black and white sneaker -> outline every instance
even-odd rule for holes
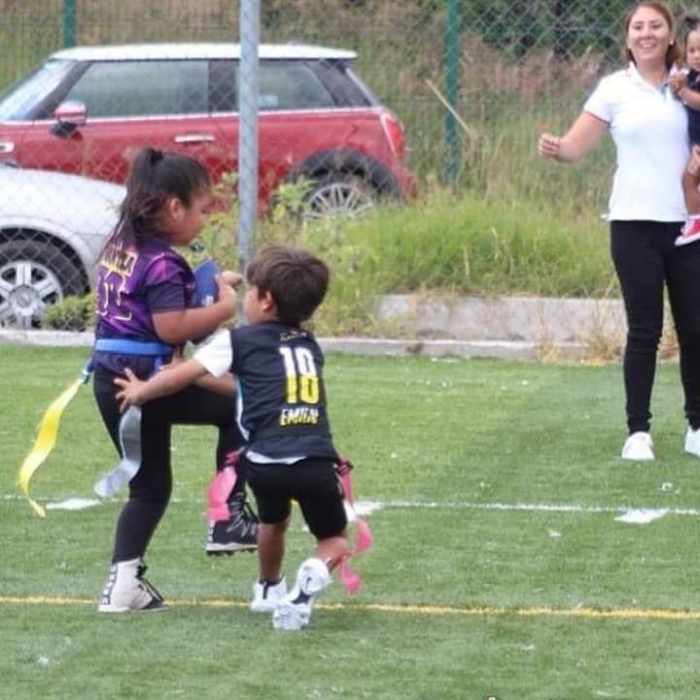
[[[245,493],[241,492],[233,496],[229,504],[231,516],[229,520],[220,522],[210,521],[206,545],[206,551],[208,555],[233,554],[240,551],[247,551],[254,552],[257,548],[257,539],[259,520],[246,501]]]

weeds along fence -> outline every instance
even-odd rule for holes
[[[539,208],[543,201],[562,218],[552,218],[552,228],[566,228],[569,219],[583,213],[595,217],[605,207],[611,176],[611,148],[605,147],[577,168],[556,168],[538,159],[535,146],[541,130],[562,131],[577,114],[586,95],[601,75],[619,65],[623,15],[630,3],[620,0],[265,0],[261,3],[260,38],[262,43],[318,45],[357,52],[353,69],[404,125],[407,145],[406,168],[415,176],[421,197],[435,188],[452,188],[470,196]],[[234,0],[164,0],[156,4],[132,0],[0,0],[0,90],[8,91],[53,52],[65,47],[140,43],[239,42],[240,5]],[[150,110],[167,114],[169,106],[157,104],[169,91],[180,99],[199,68],[188,71],[175,71],[133,99],[118,101],[118,88],[129,81],[103,78],[76,95],[69,91],[60,96],[68,100],[78,96],[87,108],[85,128],[62,133],[54,114],[25,111],[21,150],[26,155],[35,143],[36,155],[20,165],[67,172],[120,183],[125,179],[126,169],[105,163],[95,169],[103,148],[88,141],[90,119],[130,118]],[[0,324],[22,317],[25,323],[36,323],[23,309],[31,308],[31,289],[56,287],[40,301],[49,302],[90,287],[89,271],[74,272],[80,255],[65,243],[53,248],[47,233],[33,238],[33,256],[24,239],[7,231],[24,231],[21,212],[12,211],[19,224],[5,224],[0,241]],[[37,94],[27,89],[9,109],[0,102],[0,160],[12,161],[21,148],[8,127]],[[73,206],[56,193],[66,186],[65,182],[38,185],[43,207],[55,197],[64,209]],[[194,89],[187,112],[208,111],[204,93]],[[122,161],[133,156],[133,146],[123,137],[120,142]],[[290,78],[283,78],[274,87],[280,93],[291,88]],[[338,136],[337,150],[342,150],[351,137],[349,131]],[[105,200],[119,200],[119,189],[100,193]],[[51,157],[68,144],[72,155]],[[222,99],[235,111],[234,98],[224,94]],[[265,139],[275,137],[261,132],[261,161]],[[50,72],[44,80],[58,82],[60,77]],[[72,266],[71,277],[56,268]]]

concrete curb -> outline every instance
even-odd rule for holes
[[[380,339],[352,337],[318,338],[324,352],[374,356],[415,356],[469,358],[489,358],[532,361],[541,360],[544,356],[570,360],[581,359],[585,349],[585,345],[572,342],[546,346],[527,341],[477,340]],[[5,344],[58,347],[90,347],[94,339],[93,334],[88,332],[0,330],[0,345]]]
[[[525,360],[578,360],[583,358],[592,339],[605,338],[622,345],[626,329],[623,306],[619,300],[562,299],[522,297],[445,297],[426,295],[389,295],[377,299],[377,315],[392,327],[392,335],[399,335],[400,339],[353,337],[318,338],[324,351],[364,355],[490,358]],[[7,330],[0,330],[0,343],[54,346],[91,346],[93,339],[92,333],[74,333],[62,331]]]

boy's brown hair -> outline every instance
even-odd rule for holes
[[[303,249],[279,245],[274,245],[265,248],[257,254],[247,269],[247,284],[256,286],[261,293],[269,292],[276,305],[279,319],[291,325],[296,325],[310,318],[324,299],[328,288],[330,273],[328,266],[313,254]]]

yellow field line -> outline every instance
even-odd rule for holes
[[[426,605],[402,605],[362,603],[341,604],[317,604],[318,609],[336,610],[355,609],[401,614],[434,616],[513,617],[546,617],[639,620],[670,620],[689,621],[700,620],[700,610],[648,609],[622,608],[612,609],[603,609],[586,607],[566,608],[540,607],[469,607],[432,606]],[[0,595],[0,605],[25,605],[68,606],[96,605],[96,600],[56,596],[18,596]],[[219,599],[178,599],[166,601],[168,605],[174,607],[236,608],[248,608],[248,602]]]

